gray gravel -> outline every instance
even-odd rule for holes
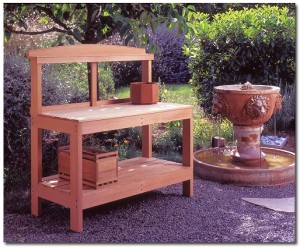
[[[202,180],[196,178],[194,182],[194,197],[190,198],[181,196],[181,184],[174,185],[137,196],[90,209],[84,211],[84,232],[76,233],[69,230],[69,210],[55,204],[46,204],[43,209],[44,213],[41,217],[35,217],[30,214],[24,214],[4,213],[4,242],[11,243],[25,242],[30,243],[96,243],[224,243],[258,243],[262,242],[271,243],[294,243],[296,239],[295,225],[296,221],[295,214],[278,212],[243,201],[243,197],[275,198],[294,197],[296,193],[295,184],[290,184],[282,186],[262,187],[243,187]]]

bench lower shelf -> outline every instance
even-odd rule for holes
[[[191,167],[181,165],[183,164],[155,158],[147,158],[139,157],[118,162],[118,182],[104,185],[97,189],[83,185],[82,204],[82,208],[85,209],[100,205],[149,191],[185,181],[192,180],[193,176],[193,172]],[[66,207],[70,207],[72,203],[70,193],[70,181],[64,180],[59,178],[58,175],[53,175],[48,177],[44,177],[38,186],[38,195],[42,198],[57,203]]]

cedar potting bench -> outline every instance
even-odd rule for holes
[[[152,82],[152,61],[155,55],[146,53],[145,49],[108,45],[73,45],[31,50],[27,52],[31,65],[31,210],[33,215],[39,216],[42,212],[40,200],[45,199],[63,206],[70,208],[70,229],[80,233],[83,229],[83,210],[89,208],[177,183],[183,183],[183,195],[191,197],[193,193],[193,156],[192,117],[193,111],[192,106],[179,104],[165,103],[160,102],[152,105],[133,105],[129,99],[97,100],[97,63],[107,61],[142,61],[142,82]],[[125,160],[118,163],[118,178],[117,182],[101,186],[97,189],[82,184],[82,135],[127,128],[142,126],[142,157]],[[91,93],[89,102],[49,106],[42,106],[42,65],[56,63],[73,63],[82,62],[90,63],[91,77]],[[42,176],[42,129],[66,133],[70,135],[70,180],[61,179],[58,175]],[[152,124],[169,122],[176,120],[182,120],[183,129],[182,134],[182,163],[177,163],[152,157]]]

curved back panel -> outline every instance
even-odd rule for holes
[[[144,48],[138,48],[122,46],[114,45],[108,45],[86,44],[79,44],[77,45],[61,46],[55,47],[45,48],[33,50],[28,51],[27,55],[30,59],[33,58],[37,58],[37,63],[59,63],[82,62],[90,62],[113,61],[123,61],[154,60],[154,54],[147,54]]]

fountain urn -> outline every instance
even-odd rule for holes
[[[212,111],[225,117],[233,123],[233,127],[236,140],[236,149],[231,153],[233,161],[248,166],[260,166],[264,164],[264,159],[265,155],[260,148],[260,138],[264,123],[268,121],[275,111],[280,110],[282,106],[281,101],[280,88],[275,86],[261,85],[253,85],[248,82],[244,84],[218,86],[214,88],[214,93]]]

